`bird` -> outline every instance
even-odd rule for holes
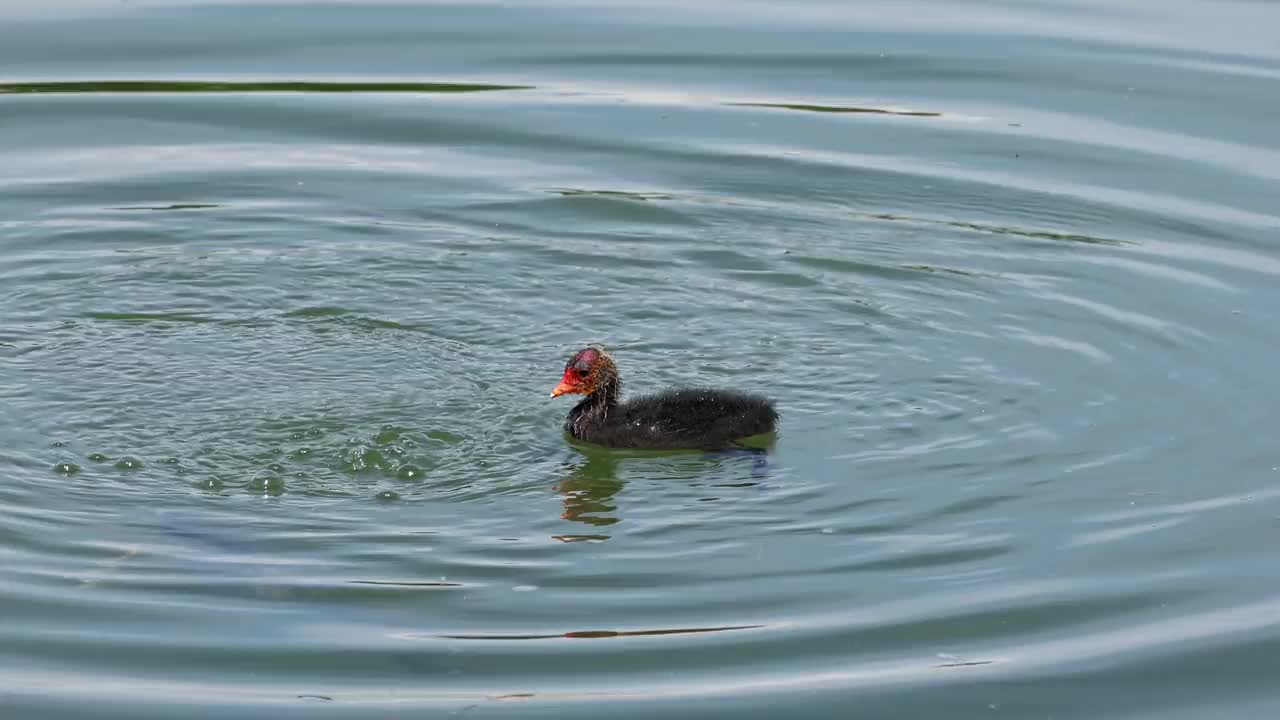
[[[567,415],[563,428],[574,438],[588,443],[614,448],[655,449],[722,449],[734,446],[743,438],[775,432],[779,416],[772,401],[760,396],[735,390],[695,387],[680,387],[620,401],[621,382],[615,361],[600,347],[587,347],[576,352],[567,362],[560,382],[551,392],[552,398],[568,394],[586,395]]]

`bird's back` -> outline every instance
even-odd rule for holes
[[[679,388],[651,395],[639,396],[613,407],[603,425],[598,428],[599,437],[586,439],[616,447],[691,448],[723,447],[738,439],[774,431],[778,415],[771,402],[765,398],[736,391],[701,388]]]

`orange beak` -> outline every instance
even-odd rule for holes
[[[582,378],[576,377],[572,372],[567,370],[559,383],[550,394],[552,398],[565,394],[587,394],[590,390],[582,382]]]

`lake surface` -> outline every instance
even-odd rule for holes
[[[1280,714],[1279,446],[1280,360],[1280,4],[1257,2],[893,2],[185,3],[26,0],[0,7],[0,708],[6,718],[488,717],[1263,718]],[[686,382],[731,386],[776,397],[783,420],[770,454],[626,453],[570,444],[560,430],[571,400],[547,398],[570,354],[589,342],[608,346],[632,392]]]

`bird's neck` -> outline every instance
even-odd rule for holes
[[[613,407],[617,405],[622,383],[615,375],[604,378],[596,387],[593,392],[585,397],[572,411],[570,415],[570,422],[575,424],[579,422],[592,423],[602,422],[607,416]]]

